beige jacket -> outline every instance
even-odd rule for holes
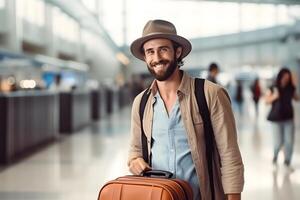
[[[235,122],[227,92],[221,87],[209,81],[205,81],[204,87],[206,99],[210,113],[217,146],[215,150],[215,155],[217,155],[217,151],[219,152],[221,164],[219,163],[219,159],[215,156],[214,171],[214,179],[216,195],[216,199],[221,199],[222,187],[216,183],[222,183],[225,194],[234,193],[242,193],[244,182],[244,169],[238,145]],[[206,160],[203,122],[198,110],[196,99],[194,93],[194,79],[184,72],[182,80],[178,90],[178,96],[183,122],[187,132],[187,136],[200,185],[200,189],[202,200],[211,200],[211,195]],[[139,111],[139,107],[143,91],[134,100],[132,109],[131,128],[131,140],[128,165],[133,158],[142,157],[141,134]],[[152,130],[153,106],[153,97],[157,91],[157,87],[154,80],[150,88],[151,93],[145,108],[143,120],[143,126],[148,142],[148,152],[150,152],[150,145]]]

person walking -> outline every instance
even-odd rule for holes
[[[259,110],[259,102],[261,95],[262,92],[261,91],[260,83],[259,82],[259,78],[256,78],[253,84],[250,89],[251,89],[252,94],[252,98],[255,106],[255,110],[256,116],[258,116]]]
[[[209,70],[209,73],[207,79],[208,80],[212,82],[217,84],[218,83],[217,80],[217,76],[219,72],[219,67],[217,63],[213,62],[209,65],[208,72]]]
[[[291,72],[288,68],[282,68],[279,72],[277,76],[275,84],[267,91],[266,95],[265,100],[267,104],[271,104],[271,109],[268,115],[267,119],[273,123],[274,131],[274,146],[273,159],[272,161],[275,169],[277,169],[277,165],[278,155],[282,147],[284,151],[284,164],[285,168],[289,171],[293,171],[293,168],[291,167],[291,163],[293,152],[295,132],[294,115],[294,109],[292,103],[293,99],[298,101],[299,97],[296,93],[296,85]]]
[[[236,80],[237,84],[236,87],[235,100],[237,105],[238,111],[238,112],[241,116],[243,113],[243,109],[244,95],[242,81],[240,80]]]

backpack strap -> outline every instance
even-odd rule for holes
[[[203,120],[204,130],[205,141],[206,151],[206,155],[208,170],[210,185],[211,190],[212,200],[215,200],[214,184],[213,175],[213,155],[215,142],[214,138],[214,134],[211,121],[210,114],[207,104],[204,91],[204,84],[205,80],[203,79],[196,78],[195,81],[195,95],[197,102],[199,112]]]
[[[141,131],[141,135],[142,149],[143,158],[151,167],[151,159],[149,159],[148,154],[147,138],[144,131],[143,124],[143,117],[146,104],[150,94],[149,89],[150,88],[146,89],[144,93],[143,94],[140,104],[139,111]]]

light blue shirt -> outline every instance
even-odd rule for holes
[[[155,98],[153,107],[154,111],[152,132],[153,144],[151,149],[152,153],[152,168],[156,169],[169,171],[173,173],[173,177],[188,181],[192,187],[194,194],[194,200],[200,200],[200,192],[198,179],[195,168],[192,158],[190,148],[188,143],[187,134],[182,121],[178,98],[177,98],[176,102],[168,116],[163,100],[162,100],[158,91],[154,98]]]

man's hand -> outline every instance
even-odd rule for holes
[[[137,158],[135,159],[130,162],[129,169],[131,173],[135,175],[139,175],[144,171],[152,168],[145,162],[143,158]]]
[[[241,200],[241,194],[227,194],[227,200]]]

